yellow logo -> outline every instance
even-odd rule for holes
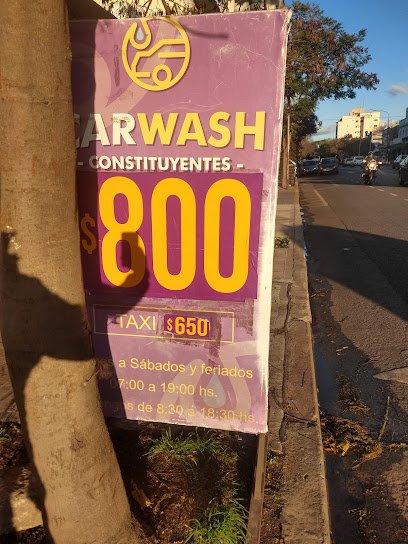
[[[150,18],[143,18],[132,24],[126,33],[122,46],[122,60],[127,73],[136,84],[144,89],[152,91],[162,91],[170,88],[180,81],[187,69],[190,59],[190,43],[186,32],[177,21],[163,17],[152,17]],[[155,29],[154,37],[150,26],[151,21],[159,21],[154,25]],[[132,51],[135,53],[132,60]]]

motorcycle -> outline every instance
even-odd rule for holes
[[[373,180],[376,175],[377,167],[378,169],[378,164],[376,160],[369,160],[362,165],[364,169],[364,172],[362,176],[365,184],[370,185],[371,185]]]

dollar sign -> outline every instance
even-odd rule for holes
[[[170,333],[173,329],[172,320],[173,322],[172,318],[168,318],[167,321],[166,325],[168,333],[169,331]]]
[[[96,224],[94,219],[87,212],[81,220],[81,228],[83,232],[88,238],[82,238],[81,243],[82,247],[87,251],[90,256],[96,248],[96,237],[90,229],[89,231],[89,226],[94,228]]]

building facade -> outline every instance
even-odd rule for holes
[[[398,139],[403,143],[408,143],[408,106],[406,109],[406,113],[405,118],[404,118],[399,121],[398,128]]]
[[[347,115],[343,116],[336,124],[336,138],[338,139],[350,136],[353,138],[364,138],[372,134],[378,134],[380,123],[380,111],[369,112],[365,112],[363,108],[355,108]]]

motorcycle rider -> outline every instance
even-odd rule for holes
[[[376,158],[374,156],[372,151],[369,151],[367,157],[364,158],[363,164],[364,166],[370,162],[375,162],[376,166],[378,166],[378,162]]]
[[[362,167],[365,168],[367,164],[374,161],[375,162],[377,167],[378,167],[378,162],[376,158],[374,157],[373,152],[370,151],[366,157],[364,159],[362,163]]]
[[[374,173],[376,171],[379,165],[378,161],[376,159],[371,151],[369,151],[368,155],[365,157],[361,165],[364,171],[363,170],[362,176],[364,179],[367,174],[368,166],[371,163],[375,163]]]

